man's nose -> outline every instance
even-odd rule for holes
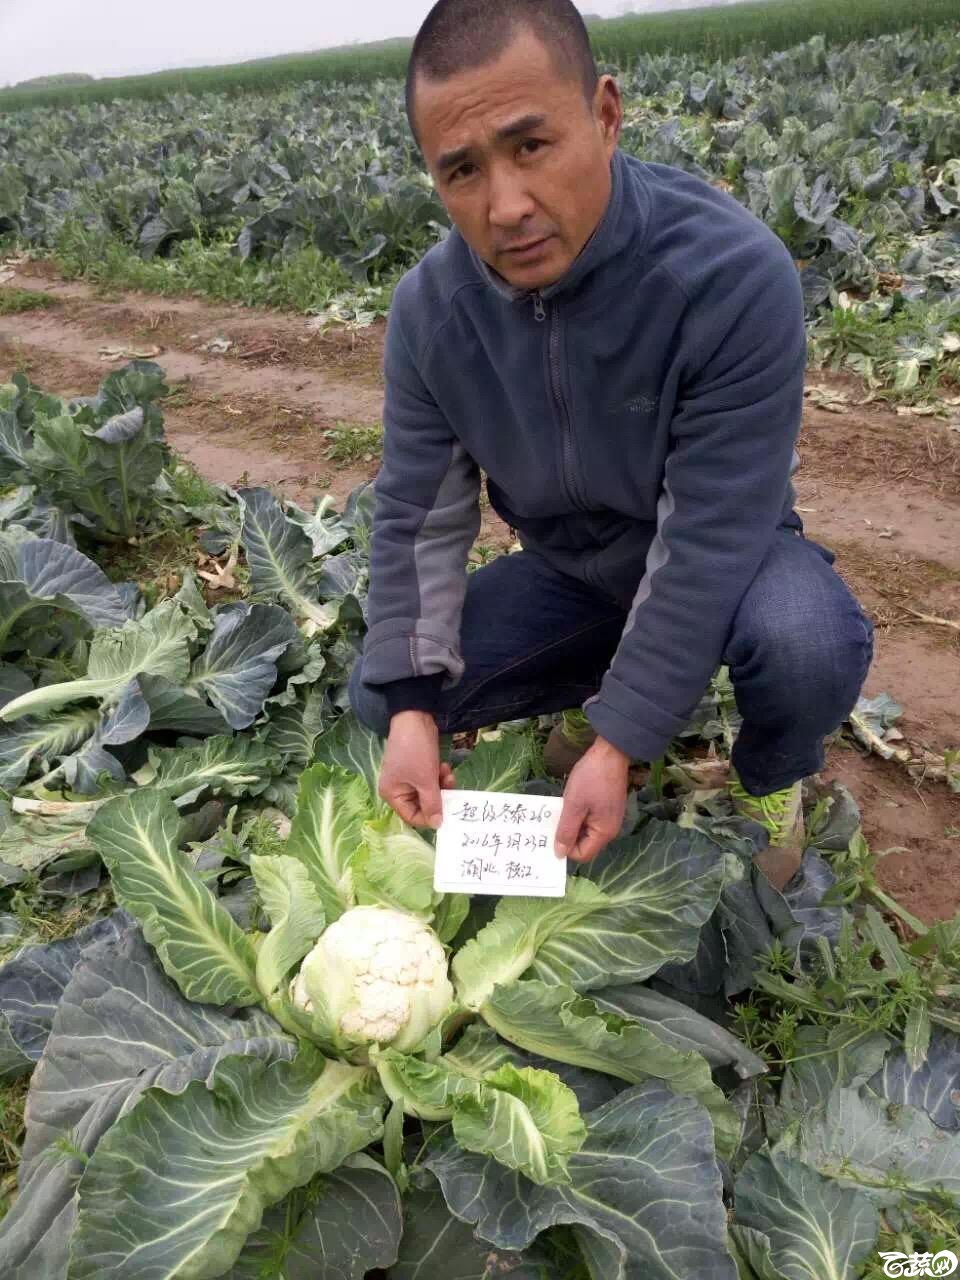
[[[523,174],[519,173],[511,166],[499,165],[492,168],[490,176],[489,193],[489,218],[491,225],[500,228],[515,229],[534,212],[535,206],[532,198],[526,187]]]

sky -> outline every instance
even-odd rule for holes
[[[43,75],[80,71],[100,77],[141,73],[175,67],[237,61],[280,53],[306,51],[344,43],[413,35],[432,5],[432,0],[363,0],[352,4],[337,0],[213,0],[164,0],[158,4],[126,0],[0,0],[0,86]],[[589,13],[610,17],[634,7],[628,0],[589,0],[578,7]]]

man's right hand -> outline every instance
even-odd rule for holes
[[[429,712],[411,710],[398,713],[392,717],[380,772],[378,790],[380,796],[404,821],[413,826],[438,828],[442,820],[440,789],[453,789],[455,781],[451,765],[439,761],[439,734],[435,720]]]

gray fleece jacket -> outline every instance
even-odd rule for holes
[[[490,503],[530,550],[617,600],[628,612],[622,639],[596,696],[584,708],[597,732],[637,759],[654,760],[687,721],[718,663],[734,614],[794,499],[790,480],[801,419],[806,346],[802,291],[790,253],[778,237],[736,199],[677,167],[638,161],[618,150],[612,160],[612,194],[599,226],[562,279],[539,292],[516,290],[483,262],[455,230],[403,277],[386,326],[384,456],[376,487],[368,624],[361,676],[366,683],[410,690],[412,681],[450,688],[463,674],[459,632],[468,554],[478,532],[481,469],[487,474]]]

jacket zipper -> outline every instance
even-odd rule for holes
[[[575,507],[586,509],[580,497],[575,477],[573,431],[569,412],[562,391],[560,363],[560,338],[559,307],[555,304],[551,310],[551,322],[548,338],[551,387],[560,418],[562,437],[562,474],[568,498]],[[541,293],[535,292],[533,296],[535,320],[542,323],[547,316]]]

